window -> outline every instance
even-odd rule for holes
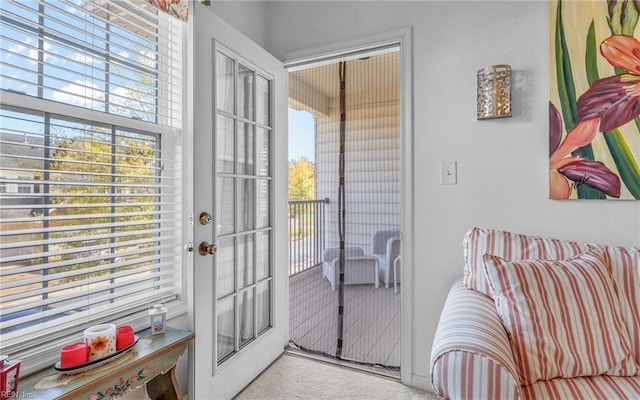
[[[22,177],[22,176],[18,178],[21,182],[18,183],[17,188],[18,193],[31,193],[32,191],[33,184],[31,183],[24,183],[26,180],[27,182],[31,180],[29,177]]]
[[[59,350],[60,344],[76,341],[84,328],[97,323],[149,321],[145,315],[150,303],[178,301],[182,298],[181,204],[182,192],[182,23],[153,9],[146,1],[59,0],[55,2],[6,0],[0,2],[2,25],[0,33],[0,188],[0,254],[0,316],[1,352],[28,361],[26,369],[51,364],[33,345]]]

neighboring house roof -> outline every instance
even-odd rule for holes
[[[41,160],[44,150],[44,138],[39,136],[29,136],[17,134],[0,133],[0,153],[3,155],[0,158],[0,178],[6,178],[9,173],[16,179],[16,170],[6,171],[10,168],[25,167],[28,162],[32,165],[43,165]],[[34,206],[43,204],[43,196],[35,196],[31,194],[25,196],[15,195],[0,198],[0,205],[7,208],[3,214],[16,212],[9,209],[14,205],[25,205]],[[17,173],[29,179],[27,182],[32,182],[33,173],[26,171]],[[41,214],[42,210],[38,208],[32,208],[31,214],[36,215]]]
[[[16,162],[21,159],[27,160],[31,158],[42,158],[44,150],[44,138],[39,136],[28,136],[17,134],[0,133],[0,141],[2,157],[0,157],[0,172],[3,168],[16,167]]]

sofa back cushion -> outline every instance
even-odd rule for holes
[[[464,259],[464,283],[467,288],[475,290],[492,298],[491,290],[484,273],[483,258],[484,254],[492,254],[508,261],[514,261],[524,259],[536,259],[559,260],[573,257],[590,248],[590,245],[570,241],[518,234],[506,231],[476,227],[467,232],[463,241]]]
[[[629,334],[633,352],[636,363],[640,366],[640,249],[633,247],[611,246],[601,246],[603,254],[607,260],[607,265],[613,280],[620,303],[622,317],[626,324]]]
[[[601,375],[632,376],[638,372],[631,350],[629,335],[621,314],[619,301],[604,257],[600,249],[594,248],[568,260],[525,260],[510,262],[490,254],[484,256],[485,271],[493,293],[497,311],[508,333],[522,386],[541,380]]]

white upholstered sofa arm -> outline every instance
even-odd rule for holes
[[[444,306],[433,343],[431,359],[431,378],[433,387],[437,394],[446,399],[502,399],[522,399],[521,387],[508,337],[496,311],[493,301],[488,297],[475,291],[465,288],[461,279],[453,284]]]

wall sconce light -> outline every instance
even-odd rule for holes
[[[495,65],[478,70],[477,75],[477,120],[511,117],[511,66],[502,64],[500,65]]]

